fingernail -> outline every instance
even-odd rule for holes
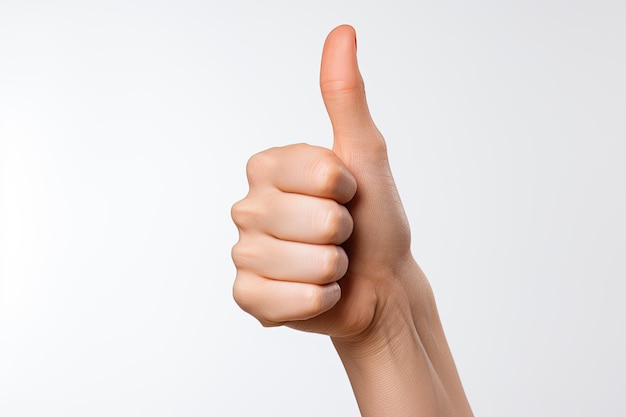
[[[323,289],[322,299],[324,312],[325,311],[331,308],[338,302],[341,297],[341,288],[337,282],[333,282],[324,286]]]

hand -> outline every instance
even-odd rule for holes
[[[297,329],[330,335],[350,378],[363,416],[455,415],[468,417],[471,413],[441,326],[430,286],[411,254],[409,225],[389,168],[385,141],[371,119],[357,62],[354,29],[341,25],[328,36],[323,50],[320,81],[323,98],[333,127],[334,139],[332,150],[302,144],[270,149],[251,157],[247,170],[250,190],[247,196],[233,206],[232,214],[241,237],[233,249],[233,259],[237,268],[233,295],[239,305],[266,326],[286,325]]]
[[[361,334],[372,325],[376,314],[388,299],[390,293],[404,293],[412,283],[397,282],[397,273],[411,264],[409,227],[388,164],[385,142],[369,115],[362,79],[357,65],[355,37],[352,27],[340,27],[329,35],[323,51],[320,82],[323,97],[334,131],[333,151],[303,144],[271,149],[251,157],[248,165],[249,195],[233,207],[233,218],[240,231],[240,240],[233,250],[233,258],[238,270],[233,294],[241,307],[267,326],[284,324],[303,330],[325,333],[335,337],[353,337]]]

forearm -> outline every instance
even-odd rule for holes
[[[333,338],[333,342],[350,379],[361,412],[364,417],[383,416],[391,417],[410,416],[471,416],[472,412],[466,398],[439,319],[430,287],[417,264],[413,263],[401,273],[408,275],[393,281],[408,283],[408,288],[396,289],[397,294],[391,296],[377,314],[385,316],[375,319],[383,326],[374,326],[357,338]]]
[[[232,253],[237,270],[233,293],[238,304],[266,326],[286,325],[300,330],[330,335],[347,371],[362,413],[365,417],[472,416],[442,329],[429,283],[410,254],[410,229],[390,168],[384,139],[371,118],[365,97],[364,83],[358,68],[354,28],[341,26],[331,32],[325,42],[320,73],[320,88],[333,129],[333,150],[302,144],[269,149],[252,157],[246,167],[250,190],[246,197],[234,205],[232,214],[241,236]]]

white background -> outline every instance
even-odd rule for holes
[[[250,155],[267,147],[303,141],[329,147],[332,135],[317,87],[320,51],[327,32],[340,23],[355,25],[372,114],[389,142],[391,164],[413,228],[415,255],[432,282],[454,357],[476,416],[623,416],[625,412],[626,284],[626,3],[620,1],[423,2],[419,1],[223,1],[5,1],[0,1],[0,416],[358,416],[358,410],[339,360],[326,337],[281,329],[265,329],[235,306],[230,294],[234,273],[229,250],[238,238],[229,213],[231,204],[246,194],[244,164]]]

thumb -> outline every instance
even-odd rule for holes
[[[328,35],[323,49],[320,73],[320,86],[324,102],[331,121],[334,135],[333,150],[342,158],[365,152],[371,156],[373,152],[387,154],[384,150],[384,140],[375,125],[370,115],[366,99],[364,85],[358,66],[356,52],[356,35],[354,29],[350,26],[344,25],[336,28]]]
[[[357,191],[352,200],[346,205],[354,221],[354,229],[348,241],[342,244],[350,260],[349,274],[370,274],[382,265],[396,266],[395,255],[410,253],[410,235],[408,223],[388,162],[385,140],[376,127],[370,115],[366,99],[363,80],[359,71],[356,54],[356,36],[353,27],[343,25],[336,28],[328,35],[323,50],[320,75],[320,83],[323,99],[332,124],[334,137],[333,150],[353,175],[357,183]],[[344,284],[344,297],[349,293]]]

